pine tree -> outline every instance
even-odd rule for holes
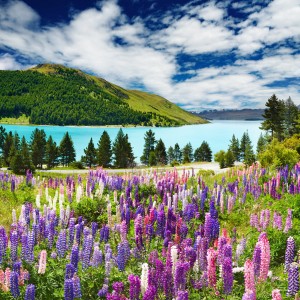
[[[244,161],[245,157],[245,153],[247,145],[247,144],[251,143],[250,138],[247,131],[243,133],[240,144],[240,160],[243,161]]]
[[[24,136],[23,135],[21,142],[21,148],[20,152],[22,159],[22,164],[23,174],[25,174],[27,170],[35,171],[34,170],[34,166],[32,162],[30,153],[29,146]]]
[[[229,148],[233,155],[235,161],[239,161],[240,159],[240,146],[239,141],[235,136],[233,133],[232,140],[231,138]]]
[[[14,155],[11,157],[10,166],[13,172],[13,173],[18,174],[24,174],[23,171],[24,173],[23,165],[23,161],[22,157],[21,152],[20,150],[15,150]]]
[[[194,160],[197,161],[204,161],[211,162],[212,160],[212,152],[210,148],[208,143],[205,141],[204,140],[200,146],[201,147],[196,148],[195,152],[194,153]]]
[[[167,158],[168,164],[170,164],[175,160],[174,149],[172,146],[170,146],[167,151]]]
[[[9,156],[11,148],[14,144],[14,140],[12,132],[11,131],[6,135],[5,140],[3,146],[2,154],[4,162],[6,166],[9,166]]]
[[[92,137],[87,147],[84,150],[85,155],[82,157],[82,161],[90,168],[94,165],[95,165],[96,161],[96,150],[93,141]]]
[[[44,130],[40,130],[37,128],[32,132],[31,137],[31,151],[32,161],[35,167],[43,168],[42,167],[44,162],[46,149],[46,134]]]
[[[167,157],[166,148],[164,142],[163,143],[162,139],[159,139],[157,143],[155,149],[155,153],[158,166],[159,165],[166,165],[167,163]]]
[[[285,110],[285,106],[284,101],[278,99],[274,93],[268,100],[266,104],[264,105],[267,107],[264,112],[263,116],[265,119],[262,123],[260,128],[267,131],[270,131],[271,135],[271,138],[275,137],[279,139],[280,141],[283,137],[284,130]]]
[[[189,143],[185,145],[182,151],[183,159],[183,163],[189,163],[193,161],[193,149],[191,144],[189,141]]]
[[[256,151],[257,155],[265,150],[267,145],[268,145],[269,136],[266,134],[264,135],[261,133],[259,138],[257,142],[257,144]]]
[[[60,143],[59,148],[60,159],[60,163],[64,166],[69,166],[70,163],[74,161],[76,156],[73,142],[68,132],[66,132]]]
[[[120,128],[113,144],[112,150],[114,159],[114,166],[117,168],[125,168],[134,166],[134,157],[132,148],[130,143],[128,140],[128,134],[124,135],[124,134],[121,128]]]
[[[155,139],[155,134],[151,129],[147,131],[146,132],[144,138],[145,144],[144,142],[144,147],[143,154],[140,159],[143,164],[148,165],[149,165],[149,162],[150,152],[154,152],[156,140]]]
[[[178,143],[176,143],[174,147],[174,160],[180,163],[182,162],[182,152]]]
[[[111,162],[112,156],[111,142],[110,137],[106,131],[103,131],[103,132],[98,143],[97,156],[97,164],[106,168],[109,167]]]
[[[52,168],[58,164],[59,150],[56,143],[53,139],[51,135],[50,135],[46,143],[45,160],[46,165],[47,163],[47,167],[48,169]]]
[[[2,126],[0,126],[0,153],[2,156],[3,150],[3,149],[5,141],[7,134],[5,128]]]
[[[284,121],[285,137],[289,137],[296,133],[297,131],[297,121],[299,112],[298,108],[294,103],[291,98],[290,96],[285,102],[285,110]]]

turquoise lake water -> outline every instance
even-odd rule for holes
[[[213,121],[208,124],[166,128],[140,127],[122,128],[123,132],[127,134],[138,162],[143,150],[145,132],[151,128],[155,133],[157,141],[160,137],[164,142],[167,148],[170,146],[174,146],[177,141],[181,148],[185,146],[190,141],[194,149],[199,147],[204,140],[209,144],[212,150],[213,154],[221,150],[227,150],[231,138],[233,134],[240,140],[244,132],[248,131],[254,150],[256,149],[257,141],[261,132],[259,128],[261,121]],[[47,135],[52,135],[53,139],[59,144],[64,134],[68,131],[72,138],[75,146],[77,160],[79,160],[84,153],[83,151],[87,146],[91,136],[96,147],[101,135],[105,129],[108,133],[113,143],[119,129],[120,128],[92,127],[60,126],[36,126],[14,125],[1,125],[8,131],[17,132],[21,137],[24,135],[28,142],[32,132],[35,128],[44,129]]]

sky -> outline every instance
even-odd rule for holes
[[[160,95],[188,110],[199,111],[206,109],[225,109],[264,108],[267,100],[275,93],[279,99],[285,100],[290,96],[296,105],[300,104],[300,0],[260,0],[222,1],[144,0],[106,0],[102,1],[82,0],[53,0],[49,1],[35,0],[0,0],[0,69],[5,70],[26,69],[40,63],[57,63],[83,70],[126,88],[137,89]]]

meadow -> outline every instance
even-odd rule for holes
[[[29,172],[24,177],[2,172],[0,176],[0,290],[0,299],[142,299],[277,299],[296,299],[299,288],[298,251],[300,243],[299,235],[300,165],[273,171],[254,165],[246,169],[231,169],[225,174],[214,175],[208,171],[195,172],[174,170],[163,173],[141,170],[139,174],[126,173],[119,175],[110,175],[103,169],[91,170],[87,176],[34,175]]]

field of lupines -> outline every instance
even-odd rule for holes
[[[154,172],[136,175],[128,173],[121,176],[110,176],[102,169],[91,171],[87,177],[45,178],[34,177],[29,171],[25,177],[11,175],[4,173],[0,174],[1,202],[16,199],[21,192],[24,204],[18,208],[18,201],[11,213],[11,225],[0,226],[0,299],[133,299],[178,299],[294,299],[299,289],[299,258],[297,252],[300,245],[299,231],[300,203],[300,164],[290,170],[284,168],[273,173],[255,166],[242,170],[232,170],[225,175],[194,174],[190,171],[179,174],[176,170],[162,174]]]

